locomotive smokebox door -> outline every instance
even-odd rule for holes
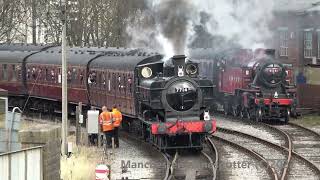
[[[175,70],[174,71],[176,76],[181,77],[185,75],[185,62],[186,56],[184,55],[176,55],[172,57],[172,60],[174,67]]]

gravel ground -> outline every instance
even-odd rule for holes
[[[193,179],[200,178],[204,180],[212,180],[212,168],[209,162],[206,157],[204,157],[199,151],[198,153],[192,152],[180,152],[178,156],[178,158],[174,167],[174,172],[173,174],[175,178],[173,179],[178,179],[182,177],[185,177],[185,179]]]
[[[165,160],[161,154],[153,149],[150,145],[136,141],[129,140],[125,138],[120,138],[120,148],[115,149],[113,154],[109,155],[109,159],[107,161],[111,162],[112,175],[112,179],[130,178],[133,179],[163,179],[165,172],[166,164]],[[111,149],[110,151],[107,153],[111,153]]]
[[[218,149],[219,154],[219,158],[218,179],[231,180],[263,180],[270,179],[269,174],[268,176],[267,171],[263,165],[257,160],[252,158],[252,157],[245,153],[231,146],[219,141],[213,140],[216,145]]]
[[[312,134],[311,133],[300,128],[289,125],[284,125],[280,126],[276,127],[279,128],[283,130],[289,134],[292,138],[293,147],[294,151],[295,151],[303,157],[307,159],[313,163],[319,168],[320,168],[320,138]]]
[[[299,159],[293,158],[291,161],[290,166],[289,173],[288,171],[287,179],[292,180],[319,180],[319,177],[315,176],[315,173],[312,171],[311,171],[309,167],[298,160]]]
[[[303,116],[297,119],[291,119],[291,122],[298,124],[311,129],[319,133],[320,133],[320,116],[314,115],[306,115],[304,116]]]
[[[220,116],[222,117],[217,117],[217,126],[220,127],[229,129],[242,132],[251,135],[256,136],[260,138],[276,144],[284,146],[285,142],[279,134],[275,132],[265,128],[265,127],[251,123],[249,122],[251,121],[243,121],[233,120],[227,117]]]
[[[214,135],[229,140],[235,143],[239,144],[248,149],[250,149],[258,153],[264,157],[272,167],[274,167],[279,176],[280,176],[285,165],[287,158],[287,152],[284,152],[256,141],[251,139],[240,137],[231,134],[220,132],[218,132]]]

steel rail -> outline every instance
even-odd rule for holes
[[[320,139],[320,134],[315,131],[305,127],[301,126],[301,125],[289,122],[288,125],[298,128],[303,129],[305,131],[309,132],[309,133],[314,135],[315,136]]]
[[[166,180],[171,180],[173,178],[174,168],[175,165],[178,158],[178,151],[176,151],[174,156],[171,162],[168,157],[169,162],[168,160],[169,163],[167,167],[168,168],[166,174],[165,178],[163,179]],[[168,154],[165,155],[169,156]]]
[[[223,138],[215,136],[211,136],[210,138],[218,140],[235,147],[240,150],[246,152],[246,153],[251,155],[252,156],[257,160],[261,162],[263,162],[263,164],[266,168],[268,173],[269,173],[270,177],[271,177],[275,180],[278,180],[278,178],[277,174],[275,170],[268,162],[265,158],[256,152],[252,150],[246,148],[238,144]]]
[[[284,131],[282,130],[267,124],[259,122],[259,124],[260,124],[273,130],[273,131],[280,132],[280,133],[284,138],[285,136],[286,145],[287,145],[286,149],[288,153],[287,160],[285,167],[284,166],[283,170],[281,177],[281,180],[285,180],[287,177],[287,176],[289,169],[292,158],[292,154],[293,150],[292,141],[291,137]],[[283,146],[278,146],[281,147]],[[262,138],[261,140],[263,140]]]
[[[171,161],[169,159],[169,155],[165,153],[161,153],[165,159],[166,161],[166,170],[164,180],[169,180],[171,167]]]
[[[202,152],[209,160],[212,166],[213,176],[213,180],[216,180],[217,178],[217,173],[219,160],[219,156],[218,151],[215,145],[211,139],[207,137],[206,136],[206,140],[211,148],[215,155],[215,162],[213,162],[211,158],[207,154],[202,151]]]
[[[306,159],[300,155],[292,149],[292,145],[290,136],[285,132],[279,129],[275,128],[274,129],[285,134],[288,138],[289,139],[288,141],[290,142],[288,147],[284,147],[271,142],[257,137],[252,135],[251,135],[241,132],[225,128],[217,127],[218,132],[219,131],[223,131],[231,133],[235,135],[241,136],[247,138],[255,140],[273,147],[278,149],[282,149],[283,151],[287,151],[288,153],[287,161],[285,166],[282,172],[281,179],[282,180],[286,179],[289,170],[289,166],[293,157],[295,157],[303,161],[310,167],[317,172],[318,175],[320,175],[320,169],[316,166],[310,161]]]

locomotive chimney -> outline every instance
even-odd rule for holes
[[[179,77],[184,76],[185,72],[185,62],[186,56],[184,55],[176,55],[172,57],[172,61],[174,66],[175,75],[177,75]]]
[[[275,58],[275,49],[266,49],[265,52],[266,55],[270,57]]]

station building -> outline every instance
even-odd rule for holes
[[[316,0],[281,0],[276,2],[273,20],[270,25],[270,29],[273,34],[271,45],[276,51],[276,55],[283,63],[292,65],[295,71],[295,79],[298,89],[297,93],[299,106],[306,108],[311,108],[315,110],[320,110],[320,20],[320,1]]]

